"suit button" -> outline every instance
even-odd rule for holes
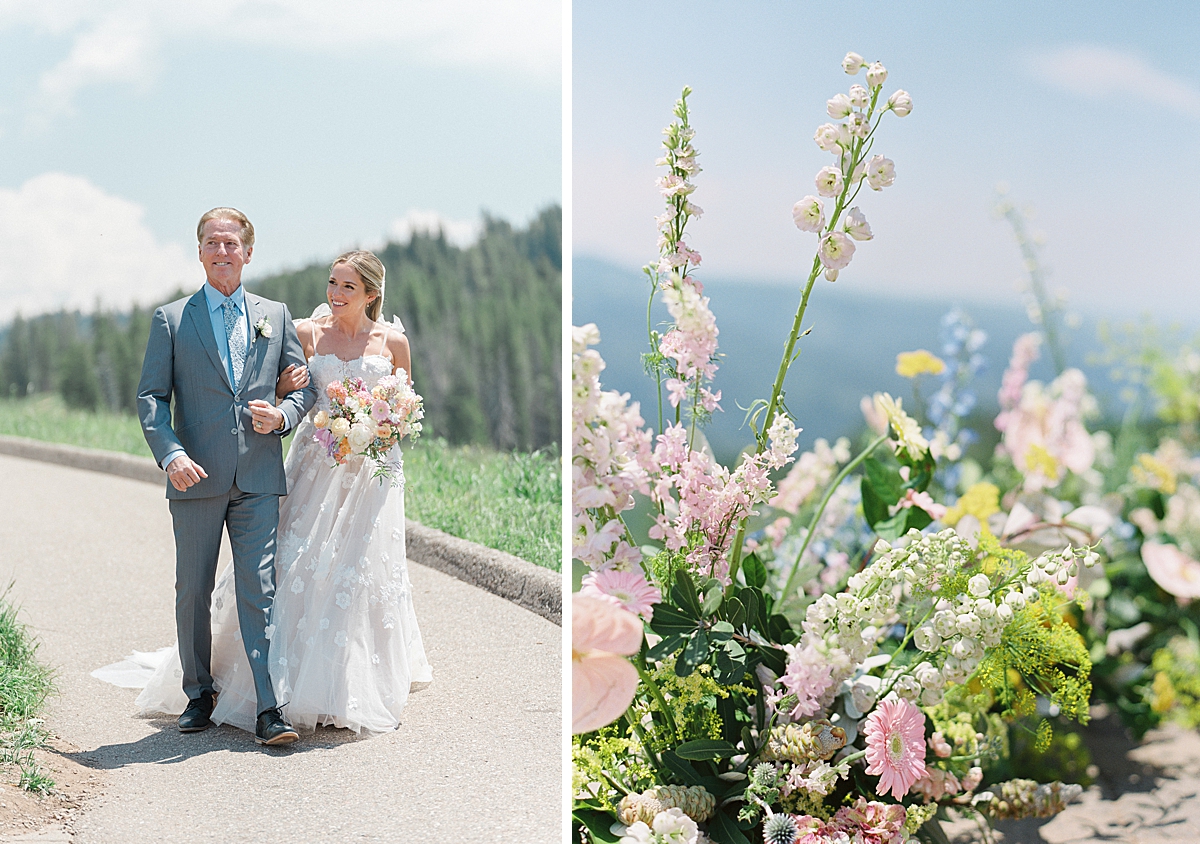
[[[237,434],[237,430],[236,427],[231,429],[231,434],[235,435]]]

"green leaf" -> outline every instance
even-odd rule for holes
[[[701,605],[701,613],[704,618],[710,616],[718,610],[724,598],[724,591],[720,584],[718,583],[709,587],[704,596],[704,599]]]
[[[742,571],[748,586],[761,589],[765,585],[767,578],[767,571],[765,566],[756,554],[752,553],[743,560],[742,565]]]
[[[758,646],[757,650],[764,665],[778,676],[782,676],[786,671],[786,664],[787,660],[785,652],[779,648]]]
[[[646,655],[647,659],[657,662],[664,659],[682,647],[686,639],[682,636],[673,634],[664,638],[657,644],[648,650]]]
[[[682,569],[675,573],[675,583],[671,591],[672,598],[682,611],[693,618],[698,619],[702,616],[701,608],[698,597],[698,591],[688,573]]]
[[[650,628],[661,636],[666,637],[673,635],[687,635],[699,625],[697,619],[688,616],[669,604],[661,603],[655,606]]]
[[[764,626],[761,614],[762,602],[757,590],[750,587],[745,587],[738,591],[737,596],[746,608],[747,618],[747,622],[750,627],[760,629]]]
[[[715,642],[723,642],[732,638],[734,631],[733,625],[726,621],[718,621],[710,627],[709,634],[710,638]]]
[[[681,758],[673,750],[666,750],[660,756],[661,762],[688,785],[702,785],[703,779],[695,770],[692,765]]]
[[[915,528],[919,530],[924,528],[932,522],[932,517],[924,510],[915,506],[910,508],[906,508],[908,511],[907,525],[905,532],[909,529]]]
[[[708,661],[709,649],[708,637],[704,631],[697,631],[688,641],[676,663],[676,675],[682,677],[686,677],[700,665]]]
[[[687,742],[676,747],[674,752],[682,759],[700,761],[732,757],[738,753],[738,749],[732,744],[725,741],[709,739],[700,739]]]
[[[771,616],[768,622],[768,631],[771,641],[781,644],[790,644],[797,638],[788,619],[783,614],[776,614]]]
[[[746,669],[746,652],[740,643],[731,640],[726,642],[722,648],[716,652],[715,660],[717,669],[716,680],[720,683],[728,685],[737,682]]]
[[[611,832],[610,828],[617,819],[608,813],[599,810],[585,809],[576,809],[573,813],[573,819],[586,828],[591,839],[596,842],[604,842],[604,844],[613,844],[619,841],[620,837]]]
[[[747,617],[746,608],[739,598],[735,597],[728,597],[723,604],[726,616],[735,629],[739,629],[746,623]]]
[[[882,538],[891,541],[903,535],[906,530],[908,514],[905,510],[902,510],[894,516],[877,523],[872,526],[876,533]],[[657,618],[658,609],[655,609],[655,617]]]
[[[738,827],[735,820],[722,810],[718,811],[708,822],[708,835],[718,844],[750,844],[749,840]]]
[[[903,480],[897,469],[872,457],[863,461],[864,480],[882,499],[890,504],[894,504],[903,496],[904,488]]]

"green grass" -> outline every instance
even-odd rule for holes
[[[561,571],[561,469],[557,453],[503,453],[477,447],[451,447],[442,440],[420,440],[413,447],[403,449],[406,484],[405,507],[408,518],[458,537],[507,552],[554,571]]]
[[[137,419],[128,415],[92,412],[70,409],[56,394],[21,400],[0,399],[0,434],[25,437],[45,441],[126,453],[147,457],[151,456]]]
[[[404,447],[407,517],[427,526],[511,554],[556,571],[561,571],[561,499],[560,463],[557,453],[506,453],[476,446],[451,446],[442,440],[424,438]],[[17,436],[150,457],[138,421],[132,416],[71,410],[55,395],[21,400],[0,399],[0,434]]]
[[[47,698],[53,689],[51,673],[36,661],[37,644],[17,617],[17,611],[4,597],[0,597],[0,764],[15,767],[20,773],[19,786],[37,793],[48,793],[55,783],[45,775],[35,762],[33,750],[44,745],[48,737],[41,715]]]

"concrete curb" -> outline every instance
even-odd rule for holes
[[[560,574],[535,565],[515,556],[452,536],[409,520],[406,524],[406,550],[410,560],[445,573],[504,598],[561,626],[562,604],[562,578]],[[150,458],[4,435],[0,435],[0,454],[47,462],[120,476],[165,486],[165,474]]]

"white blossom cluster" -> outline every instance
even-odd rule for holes
[[[848,93],[839,93],[827,101],[827,115],[840,123],[825,123],[817,128],[813,138],[818,146],[836,157],[835,164],[823,167],[816,173],[815,184],[818,196],[807,195],[793,206],[793,219],[798,229],[819,234],[818,257],[829,282],[836,280],[838,273],[850,263],[856,248],[854,242],[873,239],[871,227],[859,207],[850,207],[843,218],[842,213],[854,200],[863,183],[878,191],[893,184],[895,177],[894,162],[879,154],[866,158],[872,148],[874,131],[884,112],[891,111],[902,118],[912,111],[912,99],[904,90],[896,90],[880,108],[879,97],[888,72],[880,62],[867,63],[857,53],[848,53],[841,64],[847,74],[856,75],[865,67],[867,88],[858,83],[851,86]],[[824,204],[820,197],[834,199],[834,207],[827,220]]]
[[[881,539],[876,546],[877,559],[869,566],[849,579],[846,590],[836,596],[824,595],[809,607],[804,625],[804,644],[825,655],[834,666],[834,688],[842,685],[870,655],[877,641],[899,618],[899,604],[907,597],[918,610],[929,596],[933,603],[911,633],[913,643],[925,657],[912,664],[887,671],[882,679],[881,694],[895,692],[899,697],[929,706],[941,702],[948,684],[963,683],[975,672],[987,649],[997,646],[1015,614],[1040,598],[1038,587],[1046,582],[1061,586],[1078,573],[1079,566],[1092,567],[1100,560],[1094,550],[1071,548],[1045,553],[1021,565],[1016,571],[972,574],[963,593],[939,597],[944,583],[975,559],[975,553],[965,539],[949,528],[929,536],[910,529],[903,546],[895,549]]]

